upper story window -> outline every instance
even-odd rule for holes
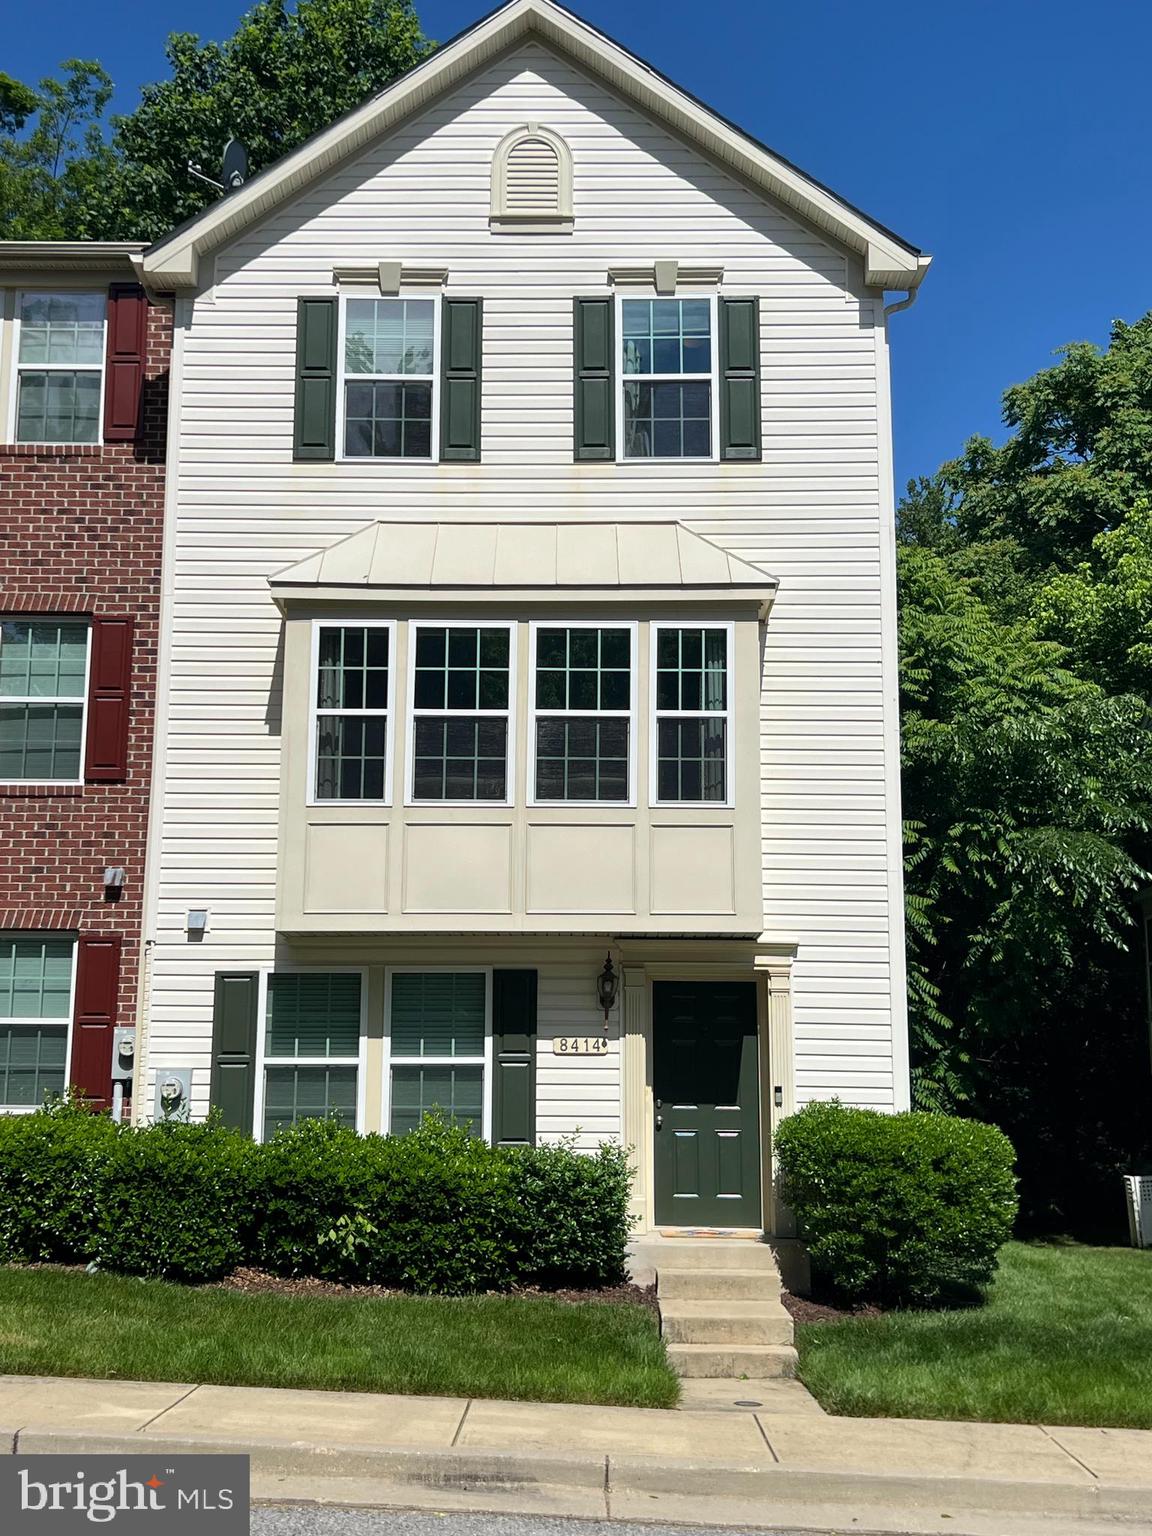
[[[75,941],[68,936],[0,933],[0,1111],[36,1110],[49,1094],[62,1093],[65,1086],[68,1028],[72,1012]]]
[[[343,359],[344,456],[348,458],[431,459],[436,438],[437,398],[436,366],[439,299],[426,298],[347,298],[344,302]]]
[[[588,624],[564,626],[534,625],[533,692],[534,716],[531,743],[534,779],[533,797],[536,802],[600,801],[628,803],[631,797],[636,626],[600,626]]]
[[[714,301],[709,298],[620,299],[621,394],[619,435],[624,458],[660,459],[715,458]]]
[[[410,799],[415,802],[507,802],[511,799],[510,768],[510,706],[513,644],[510,626],[413,625],[413,653]]]
[[[392,658],[393,626],[389,621],[347,626],[317,625],[314,674],[313,798],[320,801],[375,801],[389,803],[393,673]]]
[[[678,627],[654,625],[654,754],[653,801],[660,803],[728,803],[730,796],[728,779],[731,754],[731,631],[728,626]]]
[[[107,298],[103,292],[22,292],[17,298],[15,355],[14,440],[21,442],[66,443],[97,443],[100,435]]]
[[[81,621],[49,619],[25,620],[6,619],[0,623],[0,781],[79,782],[82,776],[89,642],[89,625]]]

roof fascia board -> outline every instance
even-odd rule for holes
[[[356,154],[479,69],[534,35],[619,93],[634,98],[645,113],[691,141],[758,191],[784,205],[827,237],[864,258],[866,281],[874,287],[907,288],[919,284],[929,260],[727,123],[615,43],[563,9],[536,0],[515,0],[445,46],[389,87],[146,252],[143,274],[158,289],[197,287],[200,256],[214,250],[320,176]]]

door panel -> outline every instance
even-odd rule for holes
[[[657,982],[653,989],[655,1132],[655,1215],[659,1224],[756,1227],[761,1221],[761,1174],[756,990],[753,983],[693,982]]]

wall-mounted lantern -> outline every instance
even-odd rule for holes
[[[597,977],[597,988],[598,1002],[604,1013],[605,1028],[607,1028],[610,1011],[616,1000],[618,990],[619,978],[613,967],[611,955],[607,954],[603,969]]]

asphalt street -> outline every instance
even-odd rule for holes
[[[651,1524],[638,1525],[567,1519],[479,1514],[360,1510],[311,1506],[255,1507],[251,1512],[251,1536],[701,1536],[701,1528]],[[710,1528],[708,1536],[743,1536],[745,1528]],[[779,1529],[766,1532],[762,1527],[753,1536],[813,1536]]]

